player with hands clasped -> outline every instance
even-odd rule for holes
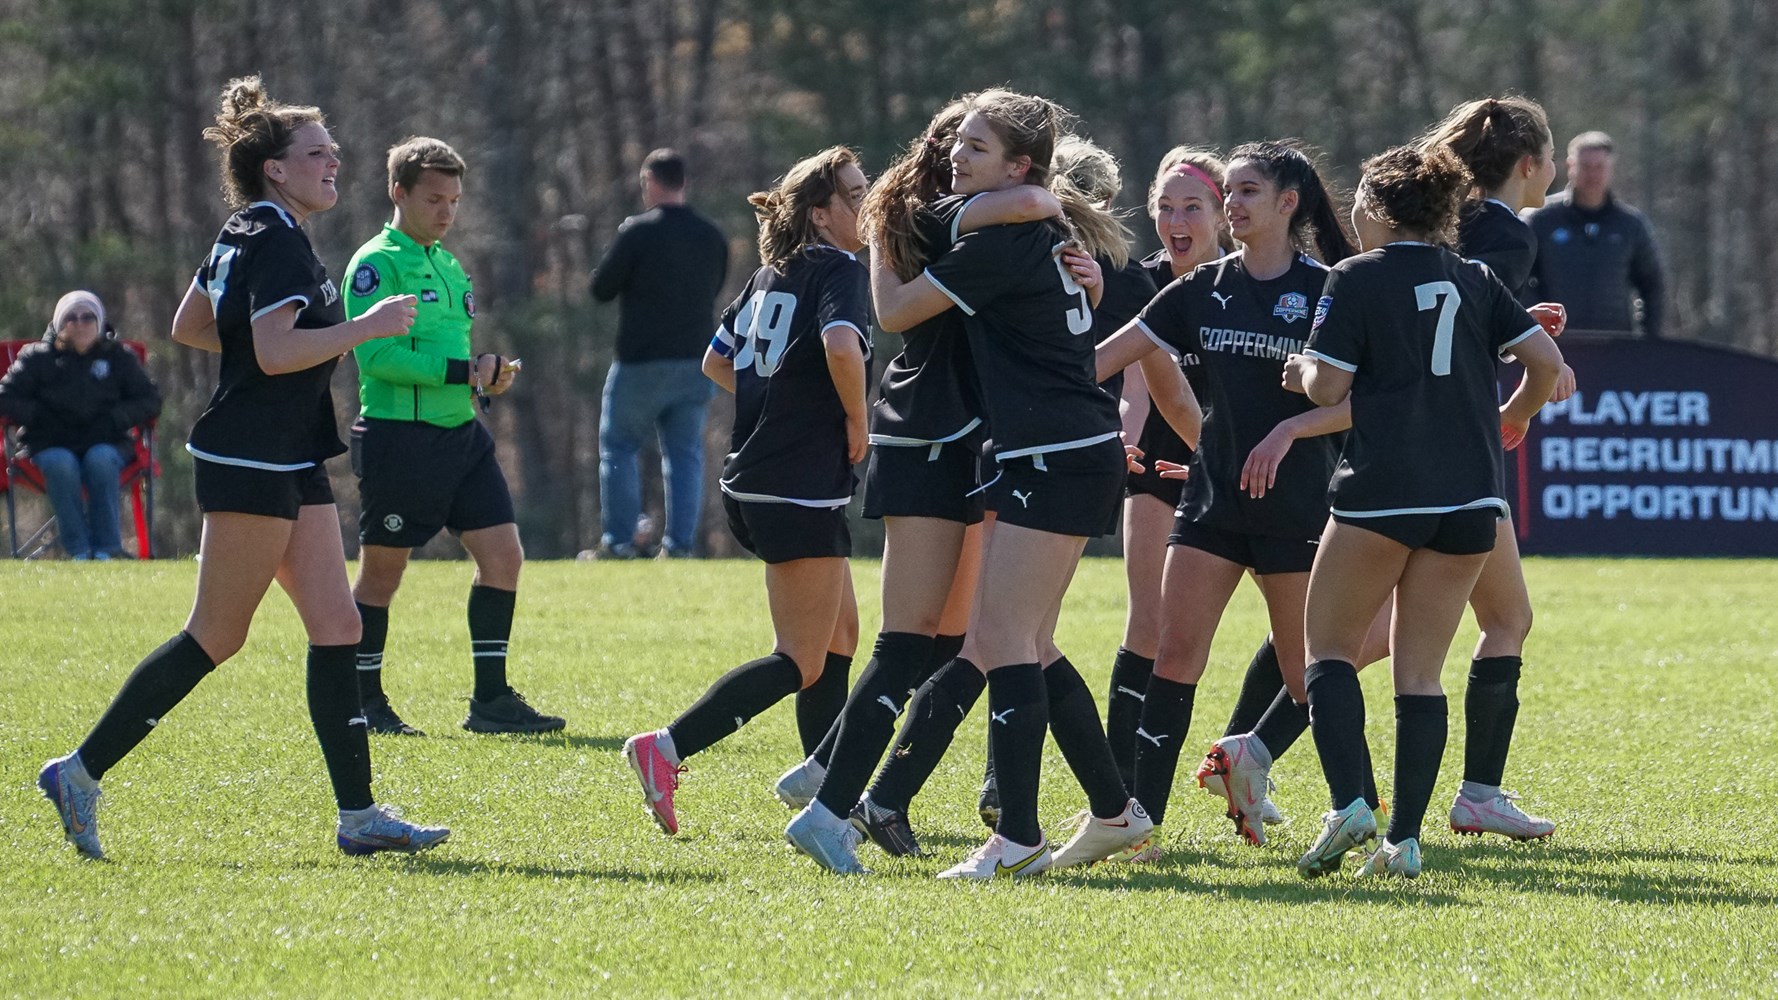
[[[1318,838],[1297,864],[1308,878],[1336,869],[1346,851],[1374,837],[1378,822],[1365,794],[1364,702],[1354,669],[1372,622],[1392,591],[1395,597],[1391,643],[1397,722],[1394,804],[1384,842],[1360,873],[1417,877],[1422,862],[1418,835],[1446,744],[1447,708],[1439,674],[1456,628],[1506,512],[1499,472],[1502,426],[1523,427],[1550,396],[1563,362],[1554,342],[1489,270],[1448,250],[1461,202],[1472,174],[1448,150],[1399,147],[1367,160],[1352,219],[1365,253],[1334,266],[1317,306],[1313,333],[1302,358],[1292,359],[1308,397],[1320,407],[1349,406],[1353,425],[1330,489],[1333,517],[1322,537],[1310,583],[1305,620],[1312,731],[1333,801]],[[1525,364],[1526,377],[1505,406],[1496,405],[1495,360],[1504,351]]]
[[[141,661],[78,750],[43,766],[38,785],[57,807],[67,838],[87,857],[103,857],[97,834],[98,782],[215,668],[243,647],[256,609],[274,578],[292,600],[308,633],[307,692],[310,713],[338,807],[337,844],[347,854],[423,850],[446,840],[448,829],[414,824],[373,800],[368,739],[360,709],[354,663],[361,624],[352,602],[326,460],[345,451],[334,420],[329,380],[340,355],[367,341],[405,334],[414,321],[416,300],[408,295],[386,297],[349,321],[337,290],[300,227],[309,217],[334,207],[339,156],[319,109],[272,102],[256,76],[228,83],[215,124],[203,134],[221,150],[226,195],[235,208],[177,310],[172,337],[179,343],[222,354],[218,386],[188,439],[203,525],[196,599],[184,630]]]

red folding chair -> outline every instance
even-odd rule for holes
[[[0,492],[4,492],[12,558],[34,558],[48,547],[55,522],[53,513],[21,541],[14,491],[21,487],[39,494],[47,493],[42,473],[33,462],[19,454],[16,424],[0,415],[0,446],[3,450],[3,462],[0,466]],[[152,542],[154,487],[161,470],[153,456],[155,421],[151,420],[130,430],[132,452],[119,476],[119,487],[130,495],[137,546],[137,558],[144,560],[152,558]],[[0,370],[8,369],[22,349],[37,340],[0,341]],[[146,365],[147,349],[146,342],[122,341]]]

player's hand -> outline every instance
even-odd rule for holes
[[[1141,463],[1144,453],[1138,446],[1125,444],[1124,448],[1126,461],[1127,472],[1134,475],[1142,475],[1146,470]]]
[[[1503,418],[1501,422],[1501,437],[1503,449],[1507,451],[1513,451],[1522,444],[1528,432],[1529,420],[1521,421],[1512,421]]]
[[[1572,368],[1564,362],[1550,397],[1550,402],[1562,402],[1569,398],[1577,390],[1577,378]]]
[[[1164,460],[1156,460],[1154,466],[1161,479],[1182,480],[1189,478],[1189,467]]]
[[[1275,429],[1258,444],[1248,456],[1240,476],[1239,488],[1255,499],[1262,498],[1275,484],[1277,469],[1295,440],[1290,435]]]
[[[413,294],[386,296],[358,318],[366,340],[387,337],[405,335],[414,323],[417,313],[417,299]]]
[[[1305,355],[1297,354],[1291,354],[1287,358],[1282,371],[1282,387],[1288,391],[1301,394],[1306,392],[1304,385],[1304,373],[1309,360]]]
[[[509,363],[504,363],[498,355],[491,353],[483,353],[476,358],[474,380],[474,384],[482,386],[487,395],[494,396],[501,395],[511,387],[517,372],[518,368]]]
[[[1070,245],[1062,250],[1062,261],[1074,277],[1076,284],[1083,289],[1090,290],[1100,285],[1103,279],[1102,270],[1097,261],[1078,246]]]
[[[1566,309],[1561,303],[1551,302],[1534,304],[1527,311],[1552,338],[1560,336],[1565,329],[1566,321]]]
[[[848,461],[855,465],[864,460],[868,445],[868,431],[867,420],[862,417],[855,418],[848,416],[846,422]]]

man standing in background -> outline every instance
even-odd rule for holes
[[[1648,338],[1659,338],[1665,305],[1663,268],[1651,225],[1640,211],[1617,200],[1610,192],[1614,166],[1614,141],[1603,132],[1588,131],[1570,141],[1567,158],[1568,187],[1525,216],[1538,238],[1538,252],[1532,271],[1532,285],[1539,299],[1559,302],[1567,308],[1567,329],[1633,332],[1632,290],[1641,303],[1641,329]]]
[[[714,304],[727,272],[727,239],[711,221],[685,204],[686,172],[684,159],[671,149],[659,149],[647,155],[641,170],[642,197],[648,211],[626,219],[592,275],[591,294],[599,302],[622,299],[615,358],[605,382],[600,427],[601,558],[633,559],[649,553],[635,543],[641,511],[639,454],[650,433],[658,432],[666,497],[666,519],[659,553],[672,558],[693,555],[702,500],[704,418],[714,388],[701,371],[701,360],[714,328]]]

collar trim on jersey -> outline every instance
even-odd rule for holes
[[[252,202],[248,207],[249,210],[261,207],[266,207],[275,211],[284,222],[292,228],[300,228],[286,209],[274,202],[267,200]]]

